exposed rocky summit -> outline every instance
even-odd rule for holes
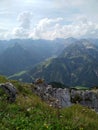
[[[79,90],[66,88],[62,89],[64,88],[54,88],[50,85],[47,84],[43,82],[44,83],[38,83],[36,84],[35,82],[34,86],[35,86],[33,90],[33,91],[51,106],[60,108],[65,107],[71,106],[71,105],[79,103],[80,104],[84,106],[86,106],[90,108],[95,109],[95,111],[98,111],[98,89],[86,90]]]
[[[13,84],[9,82],[2,84],[0,84],[0,87],[4,92],[7,96],[7,100],[10,102],[15,102],[18,90],[17,92],[17,88],[16,90],[15,86],[13,86]]]

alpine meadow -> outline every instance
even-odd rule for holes
[[[38,0],[1,0],[0,3],[0,130],[98,130],[98,21],[98,2],[95,0]]]

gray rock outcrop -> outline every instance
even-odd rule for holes
[[[4,92],[7,96],[7,100],[10,102],[15,102],[18,90],[17,92],[17,88],[16,90],[15,86],[13,86],[13,84],[9,82],[2,84],[0,84],[0,87]]]
[[[37,94],[39,96],[51,106],[60,108],[65,107],[71,106],[71,105],[79,103],[80,104],[84,106],[86,106],[90,108],[95,109],[95,111],[98,111],[98,89],[86,90],[79,90],[67,88],[64,89],[60,88],[54,88],[50,85],[48,85],[44,83],[40,83],[38,84],[34,84],[35,87],[33,88],[33,92]]]
[[[84,106],[86,106],[90,108],[95,109],[95,111],[98,111],[98,89],[94,89],[90,90],[71,90],[70,96],[71,98],[71,102],[74,103],[78,103]]]
[[[42,100],[46,101],[50,106],[57,107],[59,108],[67,106],[71,106],[72,102],[71,104],[70,99],[69,89],[65,88],[66,89],[58,88],[54,88],[50,85],[48,85],[44,83],[38,83],[40,84],[35,84],[33,90],[33,92],[42,98]]]

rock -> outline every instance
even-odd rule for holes
[[[13,85],[12,83],[8,82],[4,84],[0,84],[0,88],[2,88],[7,95],[7,98],[9,102],[15,102],[18,91],[17,90]]]
[[[42,83],[37,84],[33,85],[35,86],[33,90],[34,94],[35,93],[43,99],[41,100],[47,101],[45,102],[49,103],[50,106],[61,108],[60,107],[70,106],[72,103],[70,101],[70,97],[69,90],[67,89],[58,88],[54,88],[50,85],[49,85],[44,82]]]
[[[84,106],[86,106],[90,108],[95,109],[95,111],[98,111],[98,89],[94,90],[96,91],[92,90],[71,90],[71,96],[70,94],[71,98],[71,102],[74,103],[78,103]]]
[[[62,107],[66,107],[67,105],[67,107],[72,105],[72,103],[70,101],[70,93],[69,89],[65,88],[65,89],[60,88],[56,90],[56,98],[59,100],[61,108]]]
[[[98,89],[94,90],[95,89],[89,90],[81,90],[66,88],[65,89],[61,88],[54,88],[50,85],[49,85],[44,82],[42,83],[43,82],[36,84],[34,84],[35,86],[33,90],[34,94],[35,93],[42,98],[42,100],[46,101],[50,106],[61,108],[63,107],[67,107],[77,103],[82,105],[85,106],[86,106],[93,109],[98,112]]]
[[[44,83],[44,79],[38,78],[37,80],[36,78],[35,84],[43,84]]]

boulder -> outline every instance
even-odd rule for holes
[[[3,89],[4,93],[5,92],[7,96],[7,100],[10,102],[15,102],[16,98],[18,92],[15,86],[13,86],[13,84],[9,82],[6,82],[8,83],[0,84],[0,88]]]
[[[45,101],[51,106],[59,108],[69,106],[71,106],[72,103],[70,101],[70,94],[69,89],[55,88],[52,87],[52,85],[49,85],[44,82],[43,83],[35,84],[34,85],[33,92],[39,96],[41,97],[41,99]]]

